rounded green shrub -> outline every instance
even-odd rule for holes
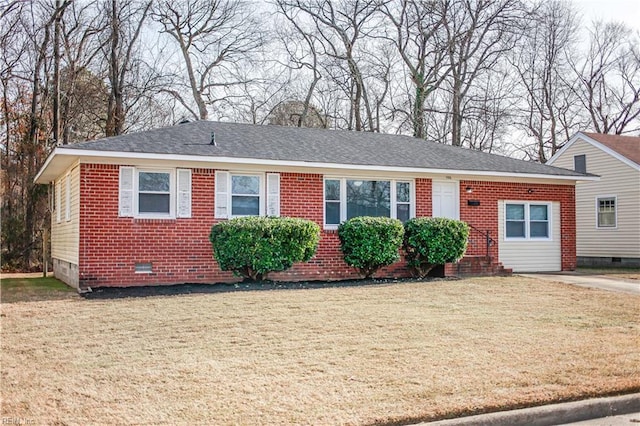
[[[261,280],[266,278],[269,272],[283,271],[290,268],[295,262],[305,262],[311,259],[316,252],[320,236],[320,227],[312,221],[298,218],[278,217],[243,217],[220,222],[214,225],[211,230],[210,237],[214,253],[214,257],[222,270],[231,271],[235,274],[251,280]]]
[[[397,262],[400,258],[398,251],[401,245],[404,231],[402,224],[399,220],[382,217],[368,217],[364,216],[353,218],[341,224],[338,229],[338,233],[345,262],[349,265],[356,268],[367,278],[371,277],[379,268]]]
[[[434,266],[457,261],[463,256],[466,251],[469,233],[469,227],[464,221],[443,218],[422,217],[411,219],[404,224],[405,229],[403,245],[406,255],[407,262],[414,275],[420,277],[425,277]]]

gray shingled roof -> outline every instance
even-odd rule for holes
[[[117,152],[146,153],[271,160],[415,168],[553,175],[560,176],[585,176],[574,171],[482,152],[440,144],[406,136],[338,130],[315,129],[205,121],[197,121],[163,128],[63,146],[67,149],[78,149]],[[210,144],[212,132],[215,135],[216,146]]]

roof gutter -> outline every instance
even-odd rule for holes
[[[540,179],[549,179],[575,181],[598,181],[600,177],[592,175],[584,175],[580,176],[509,172],[427,168],[413,167],[366,165],[284,160],[261,159],[251,158],[220,157],[174,154],[144,153],[136,153],[117,151],[106,151],[71,149],[57,146],[47,159],[43,166],[36,176],[35,181],[39,179],[51,164],[55,156],[71,156],[77,158],[103,158],[108,159],[181,161],[188,162],[233,164],[293,167],[316,168],[342,170],[350,170],[407,173],[452,174]]]

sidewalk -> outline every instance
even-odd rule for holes
[[[511,411],[506,411],[434,422],[422,423],[418,425],[439,426],[537,426],[570,425],[580,421],[577,425],[602,426],[608,425],[615,426],[640,424],[640,393],[622,396],[592,399],[566,403],[548,405]]]
[[[629,294],[640,295],[640,283],[633,280],[629,280],[621,279],[604,275],[588,275],[569,272],[561,273],[526,273],[516,274],[525,277],[566,283],[585,287],[596,288],[609,291],[621,292]]]
[[[43,272],[34,272],[32,273],[0,273],[0,279],[21,278],[38,278],[43,276]],[[49,271],[51,272],[48,272],[47,276],[53,276],[53,272]]]

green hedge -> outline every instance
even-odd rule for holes
[[[320,227],[315,223],[306,219],[279,217],[243,217],[220,222],[212,227],[210,235],[210,240],[213,246],[214,256],[222,270],[232,271],[237,275],[254,280],[266,279],[268,272],[283,271],[290,268],[295,262],[305,262],[311,259],[317,250],[320,234]]]
[[[341,224],[338,229],[338,233],[345,262],[349,265],[356,268],[367,278],[371,277],[379,268],[396,262],[400,259],[398,251],[401,245],[404,231],[402,224],[399,220],[381,217],[355,217]]]
[[[425,277],[434,266],[457,261],[463,256],[466,251],[469,233],[469,226],[464,222],[452,219],[440,218],[423,217],[411,219],[404,224],[405,230],[403,245],[406,255],[407,262],[414,275],[420,277]]]

